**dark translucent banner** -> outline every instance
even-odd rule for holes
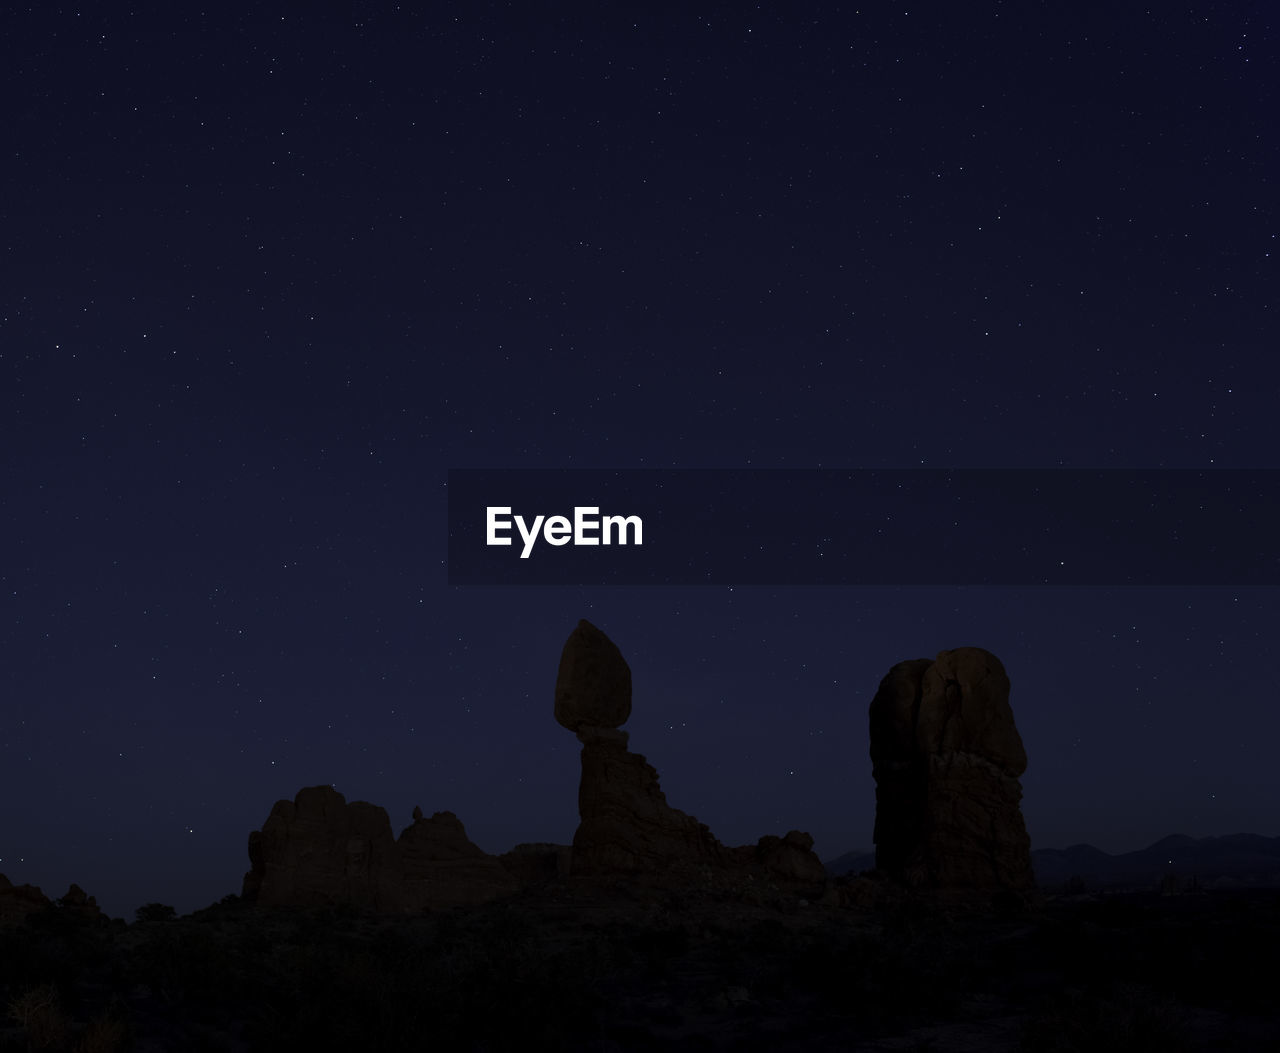
[[[456,470],[448,472],[449,582],[454,585],[1130,585],[1275,586],[1280,582],[1280,470],[909,469],[905,470]]]

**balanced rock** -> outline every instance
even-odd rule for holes
[[[812,849],[812,837],[795,830],[783,837],[767,836],[756,845],[730,848],[721,843],[704,823],[667,803],[657,772],[644,756],[628,750],[629,734],[617,728],[631,713],[631,672],[618,647],[601,631],[583,619],[566,640],[559,665],[555,697],[555,717],[561,725],[574,731],[582,744],[578,826],[568,860],[569,873],[580,875],[645,875],[647,880],[687,881],[691,876],[690,868],[697,868],[700,880],[724,881],[730,888],[746,878],[784,885],[825,884],[827,872]]]
[[[972,647],[940,652],[935,660],[921,659],[899,663],[884,677],[870,707],[870,736],[877,805],[874,837],[877,869],[921,888],[1030,888],[1034,883],[1030,859],[1030,844],[1020,809],[1021,791],[1019,778],[1026,768],[1026,756],[1009,703],[1010,682],[999,658],[982,649]]]
[[[629,718],[631,710],[631,671],[616,645],[600,630],[584,619],[580,620],[563,647],[555,688],[555,718],[563,727],[576,732],[582,727],[617,728]]]
[[[678,882],[689,879],[691,866],[703,877],[735,885],[745,878],[764,879],[777,884],[826,884],[827,872],[813,850],[813,837],[794,829],[784,837],[765,837],[747,847],[727,848],[702,822],[668,804],[652,764],[626,748],[630,737],[618,728],[631,714],[631,671],[614,642],[590,622],[581,621],[564,644],[556,682],[556,720],[576,734],[582,744],[582,778],[577,789],[577,809],[580,817],[567,866],[574,875],[639,875]]]
[[[677,863],[719,863],[728,859],[727,849],[695,818],[668,805],[655,770],[642,755],[628,751],[628,733],[616,729],[631,713],[631,672],[619,649],[602,631],[583,619],[566,640],[560,660],[555,691],[555,717],[561,725],[575,732],[582,743],[579,800],[580,823],[574,836],[571,860],[573,874],[657,872]]]

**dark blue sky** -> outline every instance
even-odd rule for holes
[[[632,744],[659,768],[668,797],[732,844],[803,827],[825,857],[869,846],[874,808],[865,714],[880,678],[894,662],[976,643],[1004,659],[1029,757],[1024,806],[1034,847],[1136,848],[1167,834],[1277,833],[1280,591],[1261,588],[450,588],[446,583],[445,472],[462,467],[1277,467],[1277,29],[1269,5],[926,4],[793,8],[732,5],[402,5],[370,3],[236,13],[41,7],[0,15],[0,76],[5,102],[0,222],[0,872],[58,895],[75,880],[118,915],[156,899],[189,911],[239,889],[247,833],[301,786],[323,782],[386,807],[398,833],[414,808],[455,810],[482,848],[573,837],[579,746],[551,717],[561,643],[584,615],[613,636],[634,669]]]

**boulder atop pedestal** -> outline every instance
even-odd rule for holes
[[[660,870],[677,862],[716,862],[725,857],[725,849],[704,824],[667,804],[655,770],[642,756],[628,751],[628,733],[617,729],[631,713],[631,671],[615,643],[584,618],[570,634],[562,650],[555,688],[555,720],[575,733],[583,744],[579,804],[580,822],[573,841],[571,868],[575,874],[635,873]]]
[[[617,647],[605,634],[584,619],[570,635],[561,655],[555,695],[556,721],[575,732],[582,745],[578,802],[580,821],[573,840],[569,871],[576,875],[643,875],[648,880],[687,880],[692,871],[728,885],[762,877],[781,884],[823,884],[826,879],[825,869],[812,849],[812,838],[800,832],[762,838],[758,844],[731,849],[720,842],[703,822],[669,805],[659,783],[658,773],[643,755],[628,750],[629,734],[617,728],[631,711],[631,672]]]

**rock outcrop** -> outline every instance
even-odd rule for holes
[[[574,731],[582,744],[579,801],[580,822],[573,840],[571,872],[578,875],[657,874],[694,866],[725,872],[746,866],[760,869],[782,883],[822,883],[826,876],[808,835],[794,830],[784,838],[766,837],[758,845],[731,849],[722,844],[703,822],[669,805],[660,787],[658,773],[642,755],[628,751],[629,734],[617,728],[631,713],[631,671],[615,644],[596,627],[582,619],[566,641],[559,664],[555,698],[555,717],[562,726]]]
[[[1009,703],[1010,682],[999,659],[983,649],[970,647],[940,652],[935,660],[921,659],[896,664],[883,679],[870,707],[870,736],[877,805],[874,837],[877,869],[912,886],[925,888],[1026,889],[1033,886],[1029,840],[1020,810],[1021,790],[1019,778],[1026,768],[1026,756]]]
[[[801,884],[823,884],[827,877],[826,869],[813,851],[814,840],[808,833],[792,829],[782,838],[772,835],[761,837],[755,848],[755,859],[773,876],[784,881]]]
[[[248,847],[252,869],[244,877],[242,898],[267,906],[309,907],[342,904],[383,913],[413,912],[465,903],[482,902],[514,891],[518,884],[497,861],[468,840],[461,822],[452,813],[442,812],[425,819],[420,808],[414,809],[414,822],[396,839],[384,808],[362,801],[349,802],[330,785],[303,788],[292,801],[277,801],[261,830],[250,833]]]
[[[387,813],[382,808],[363,801],[349,802],[332,786],[313,786],[300,790],[293,801],[277,801],[261,830],[250,834],[248,848],[252,868],[244,882],[242,896],[265,905],[314,906],[343,903],[384,912],[400,909],[400,892],[403,883],[401,861]]]
[[[0,874],[0,926],[22,923],[28,915],[42,911],[55,905],[38,887],[28,884],[14,886],[5,875]],[[77,885],[72,883],[65,895],[56,901],[57,908],[65,913],[96,921],[105,917],[93,896],[88,895]]]
[[[522,886],[540,885],[567,877],[570,873],[572,850],[571,846],[544,842],[518,844],[499,858],[504,868],[521,882]]]
[[[88,894],[76,884],[72,883],[65,895],[58,900],[59,907],[66,911],[90,919],[97,919],[104,916],[94,896]]]
[[[21,923],[28,915],[42,910],[50,905],[50,901],[38,887],[29,884],[13,885],[5,875],[0,874],[0,926]]]
[[[486,902],[512,893],[520,887],[520,881],[505,868],[499,858],[486,853],[468,839],[462,822],[451,811],[436,812],[429,818],[424,817],[421,808],[414,808],[413,823],[402,832],[397,842],[400,851],[403,877],[402,908],[412,911],[448,906]]]
[[[657,772],[642,755],[627,750],[628,734],[616,729],[580,726],[577,737],[583,744],[579,803],[580,823],[573,839],[572,872],[581,874],[628,873],[658,869],[677,862],[716,864],[728,861],[727,851],[703,822],[669,805],[660,786]]]

